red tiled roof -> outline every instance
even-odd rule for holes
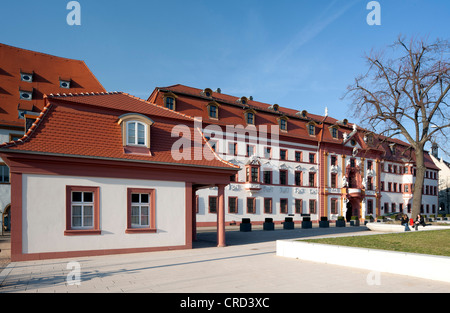
[[[130,160],[155,163],[184,165],[233,169],[238,170],[237,166],[223,160],[216,155],[213,160],[207,160],[199,149],[191,149],[191,160],[182,160],[176,161],[172,156],[172,146],[179,138],[171,137],[172,128],[180,124],[189,126],[191,133],[191,147],[194,147],[194,136],[196,131],[201,132],[193,127],[193,119],[182,114],[168,110],[127,94],[114,92],[115,93],[92,93],[88,94],[49,96],[46,105],[38,119],[22,139],[0,145],[3,150],[23,151],[41,154],[100,158],[118,160]],[[136,113],[143,114],[149,117],[155,122],[151,127],[151,142],[150,153],[145,154],[130,148],[132,153],[126,153],[122,141],[122,127],[118,124],[119,116],[125,113]],[[200,132],[197,137],[203,138],[202,147],[206,143]]]
[[[352,133],[354,125],[353,123],[344,124],[336,119],[329,116],[323,116],[307,113],[307,118],[303,118],[299,115],[299,111],[279,106],[277,111],[272,110],[272,105],[252,100],[248,100],[247,106],[238,103],[239,97],[213,92],[209,98],[205,96],[202,89],[195,88],[179,84],[166,87],[158,87],[153,91],[148,100],[164,108],[163,95],[167,92],[172,92],[177,96],[176,103],[176,110],[191,116],[201,117],[204,123],[210,124],[227,125],[246,125],[244,114],[244,110],[250,108],[256,111],[256,126],[267,125],[269,130],[271,125],[277,125],[280,117],[284,116],[288,118],[288,133],[281,132],[279,137],[284,137],[295,142],[298,139],[307,140],[314,144],[318,142],[343,145],[344,143],[343,136],[344,132],[348,135]],[[415,160],[414,152],[407,156],[401,153],[395,155],[391,155],[389,147],[389,143],[396,143],[400,153],[411,146],[407,143],[395,138],[390,138],[376,134],[374,134],[374,140],[373,144],[366,143],[364,139],[364,135],[371,132],[357,125],[357,132],[352,136],[364,150],[370,150],[383,155],[386,160],[399,161],[409,158]],[[219,119],[210,119],[207,110],[207,105],[213,101],[219,102]],[[308,135],[307,123],[313,120],[316,124],[316,132],[315,136]],[[338,126],[338,139],[332,137],[330,129],[333,126]],[[432,161],[425,156],[427,167],[431,168],[435,167]]]
[[[44,94],[63,92],[71,92],[76,93],[88,91],[104,92],[105,90],[83,61],[59,57],[6,45],[0,43],[0,101],[1,105],[0,114],[0,125],[20,127],[24,127],[24,120],[18,118],[18,105],[22,108],[28,108],[38,113],[44,106]],[[26,100],[20,99],[19,90],[28,91],[33,91],[32,100]],[[21,73],[33,74],[33,78],[32,82],[21,81]],[[59,84],[59,79],[71,81],[70,89],[61,88]]]

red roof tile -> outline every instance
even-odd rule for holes
[[[191,147],[194,147],[194,138],[201,138],[202,147],[206,143],[199,130],[194,129],[193,119],[182,114],[162,108],[138,98],[122,93],[93,93],[95,94],[49,96],[46,105],[39,118],[23,138],[17,141],[0,145],[3,150],[25,151],[41,154],[49,154],[69,156],[90,157],[120,160],[130,160],[157,163],[222,168],[238,170],[238,167],[220,158],[216,154],[214,160],[207,160],[199,149],[191,149],[190,160],[182,160],[176,161],[172,156],[172,145],[180,138],[170,137],[173,127],[180,124],[189,126],[191,133]],[[151,127],[151,141],[150,154],[134,149],[125,149],[122,142],[122,127],[118,124],[119,116],[125,113],[136,113],[143,114],[151,118],[155,122]]]
[[[23,109],[28,109],[38,112],[43,108],[44,104],[43,94],[62,92],[75,92],[96,91],[101,92],[105,90],[83,61],[63,58],[46,54],[5,45],[0,43],[0,101],[1,105],[0,116],[0,125],[24,127],[24,120],[18,118],[18,105]],[[26,100],[20,99],[19,90],[29,91],[33,91],[32,100]],[[33,74],[32,82],[26,82],[21,80],[21,73]],[[71,81],[70,89],[61,88],[59,84],[60,79]]]

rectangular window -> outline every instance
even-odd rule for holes
[[[367,180],[367,190],[373,190],[373,177],[368,177]]]
[[[128,204],[127,205],[127,226],[126,233],[135,233],[152,232],[156,232],[155,207],[155,189],[137,188],[127,188],[127,195],[128,193],[127,200]]]
[[[288,214],[288,199],[282,198],[284,199],[280,199],[280,213],[283,214]]]
[[[368,201],[367,199],[367,214],[373,214],[373,200],[369,199]]]
[[[70,186],[66,186],[66,229],[64,233],[66,235],[95,235],[101,233],[99,226],[99,187]]]
[[[300,199],[295,199],[295,213],[297,214],[301,214],[302,212],[302,200]]]
[[[10,172],[9,167],[5,164],[0,164],[0,183],[9,183],[10,181]]]
[[[302,172],[298,171],[296,171],[295,174],[295,185],[297,186],[301,186],[302,180],[301,182]]]
[[[385,213],[389,213],[389,204],[387,203],[385,203],[384,206]]]
[[[310,199],[309,202],[309,206],[310,214],[316,214],[316,200]]]
[[[247,144],[247,157],[250,157],[254,155],[255,153],[255,146]]]
[[[247,116],[247,124],[255,125],[253,124],[255,124],[254,119],[254,114],[249,112],[246,116]]]
[[[264,156],[266,159],[270,159],[271,157],[271,147],[265,147],[264,150]]]
[[[287,172],[288,174],[287,170],[280,170],[279,175],[280,173],[280,185],[287,185]]]
[[[254,214],[255,212],[255,205],[256,199],[253,197],[247,197],[247,213],[251,213]]]
[[[269,171],[263,171],[263,182],[266,184],[272,184],[272,171],[268,170]]]
[[[280,159],[282,160],[286,160],[287,158],[287,150],[283,149],[280,149]]]
[[[166,109],[167,108],[171,110],[174,110],[174,98],[170,97],[166,97],[165,100],[166,104],[165,102]]]
[[[336,173],[332,173],[331,176],[331,188],[337,188],[337,175]]]
[[[231,156],[236,156],[237,154],[237,143],[231,142],[232,143],[228,143],[228,155]]]
[[[149,227],[149,206],[150,202],[148,193],[132,193],[131,196],[132,201],[131,206],[131,227]]]
[[[332,136],[333,138],[337,138],[338,136],[338,130],[336,128],[332,128]]]
[[[315,126],[311,124],[308,126],[308,130],[309,134],[310,135],[314,136],[315,134]]]
[[[315,173],[311,173],[313,172],[309,173],[309,185],[310,187],[314,187],[315,185]]]
[[[336,162],[337,162],[336,156],[332,155],[334,156],[331,156],[331,164],[332,166],[336,166]]]
[[[209,117],[212,118],[217,119],[217,106],[215,105],[209,105]]]
[[[373,162],[371,161],[367,161],[367,168],[368,170],[372,170],[373,164]]]
[[[238,198],[236,197],[228,197],[228,212],[231,213],[238,213]]]
[[[217,196],[209,196],[209,213],[217,213]]]
[[[315,154],[314,153],[310,153],[309,156],[309,163],[315,163]]]
[[[330,210],[331,214],[337,214],[338,211],[337,206],[339,204],[337,204],[338,199],[334,198],[332,198],[331,201],[331,206]]]
[[[264,213],[267,214],[271,214],[272,212],[272,198],[264,198]]]
[[[297,162],[301,162],[302,155],[301,152],[297,151],[295,153],[295,161]]]
[[[250,167],[251,178],[250,182],[259,182],[259,167]]]

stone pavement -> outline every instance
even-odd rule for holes
[[[375,234],[363,227],[323,228],[265,231],[256,228],[251,232],[240,232],[236,228],[228,227],[226,232],[227,246],[222,248],[215,247],[216,234],[214,229],[199,229],[198,239],[191,250],[184,250],[64,259],[20,262],[12,262],[0,275],[0,293],[156,293],[355,293],[395,293],[399,292],[446,293],[450,291],[450,284],[405,276],[383,273],[372,273],[366,270],[304,261],[276,256],[276,240],[312,237],[360,235]],[[69,274],[76,267],[68,267],[75,261],[80,267],[80,284],[70,284],[77,277]]]

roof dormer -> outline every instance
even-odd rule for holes
[[[151,145],[150,138],[150,129],[154,122],[148,117],[144,115],[136,113],[129,113],[119,116],[118,124],[122,127],[122,142],[126,153],[148,153]]]
[[[304,111],[298,112],[296,114],[297,116],[302,118],[306,118],[304,119],[308,118],[308,112],[306,110],[302,110]]]
[[[288,130],[288,120],[289,120],[287,116],[283,115],[277,119],[279,127],[281,132],[287,132]]]
[[[244,96],[242,97],[236,101],[236,102],[241,104],[245,106],[248,105],[248,98]]]
[[[213,93],[212,89],[208,88],[207,88],[202,91],[202,95],[209,98],[212,97]]]

